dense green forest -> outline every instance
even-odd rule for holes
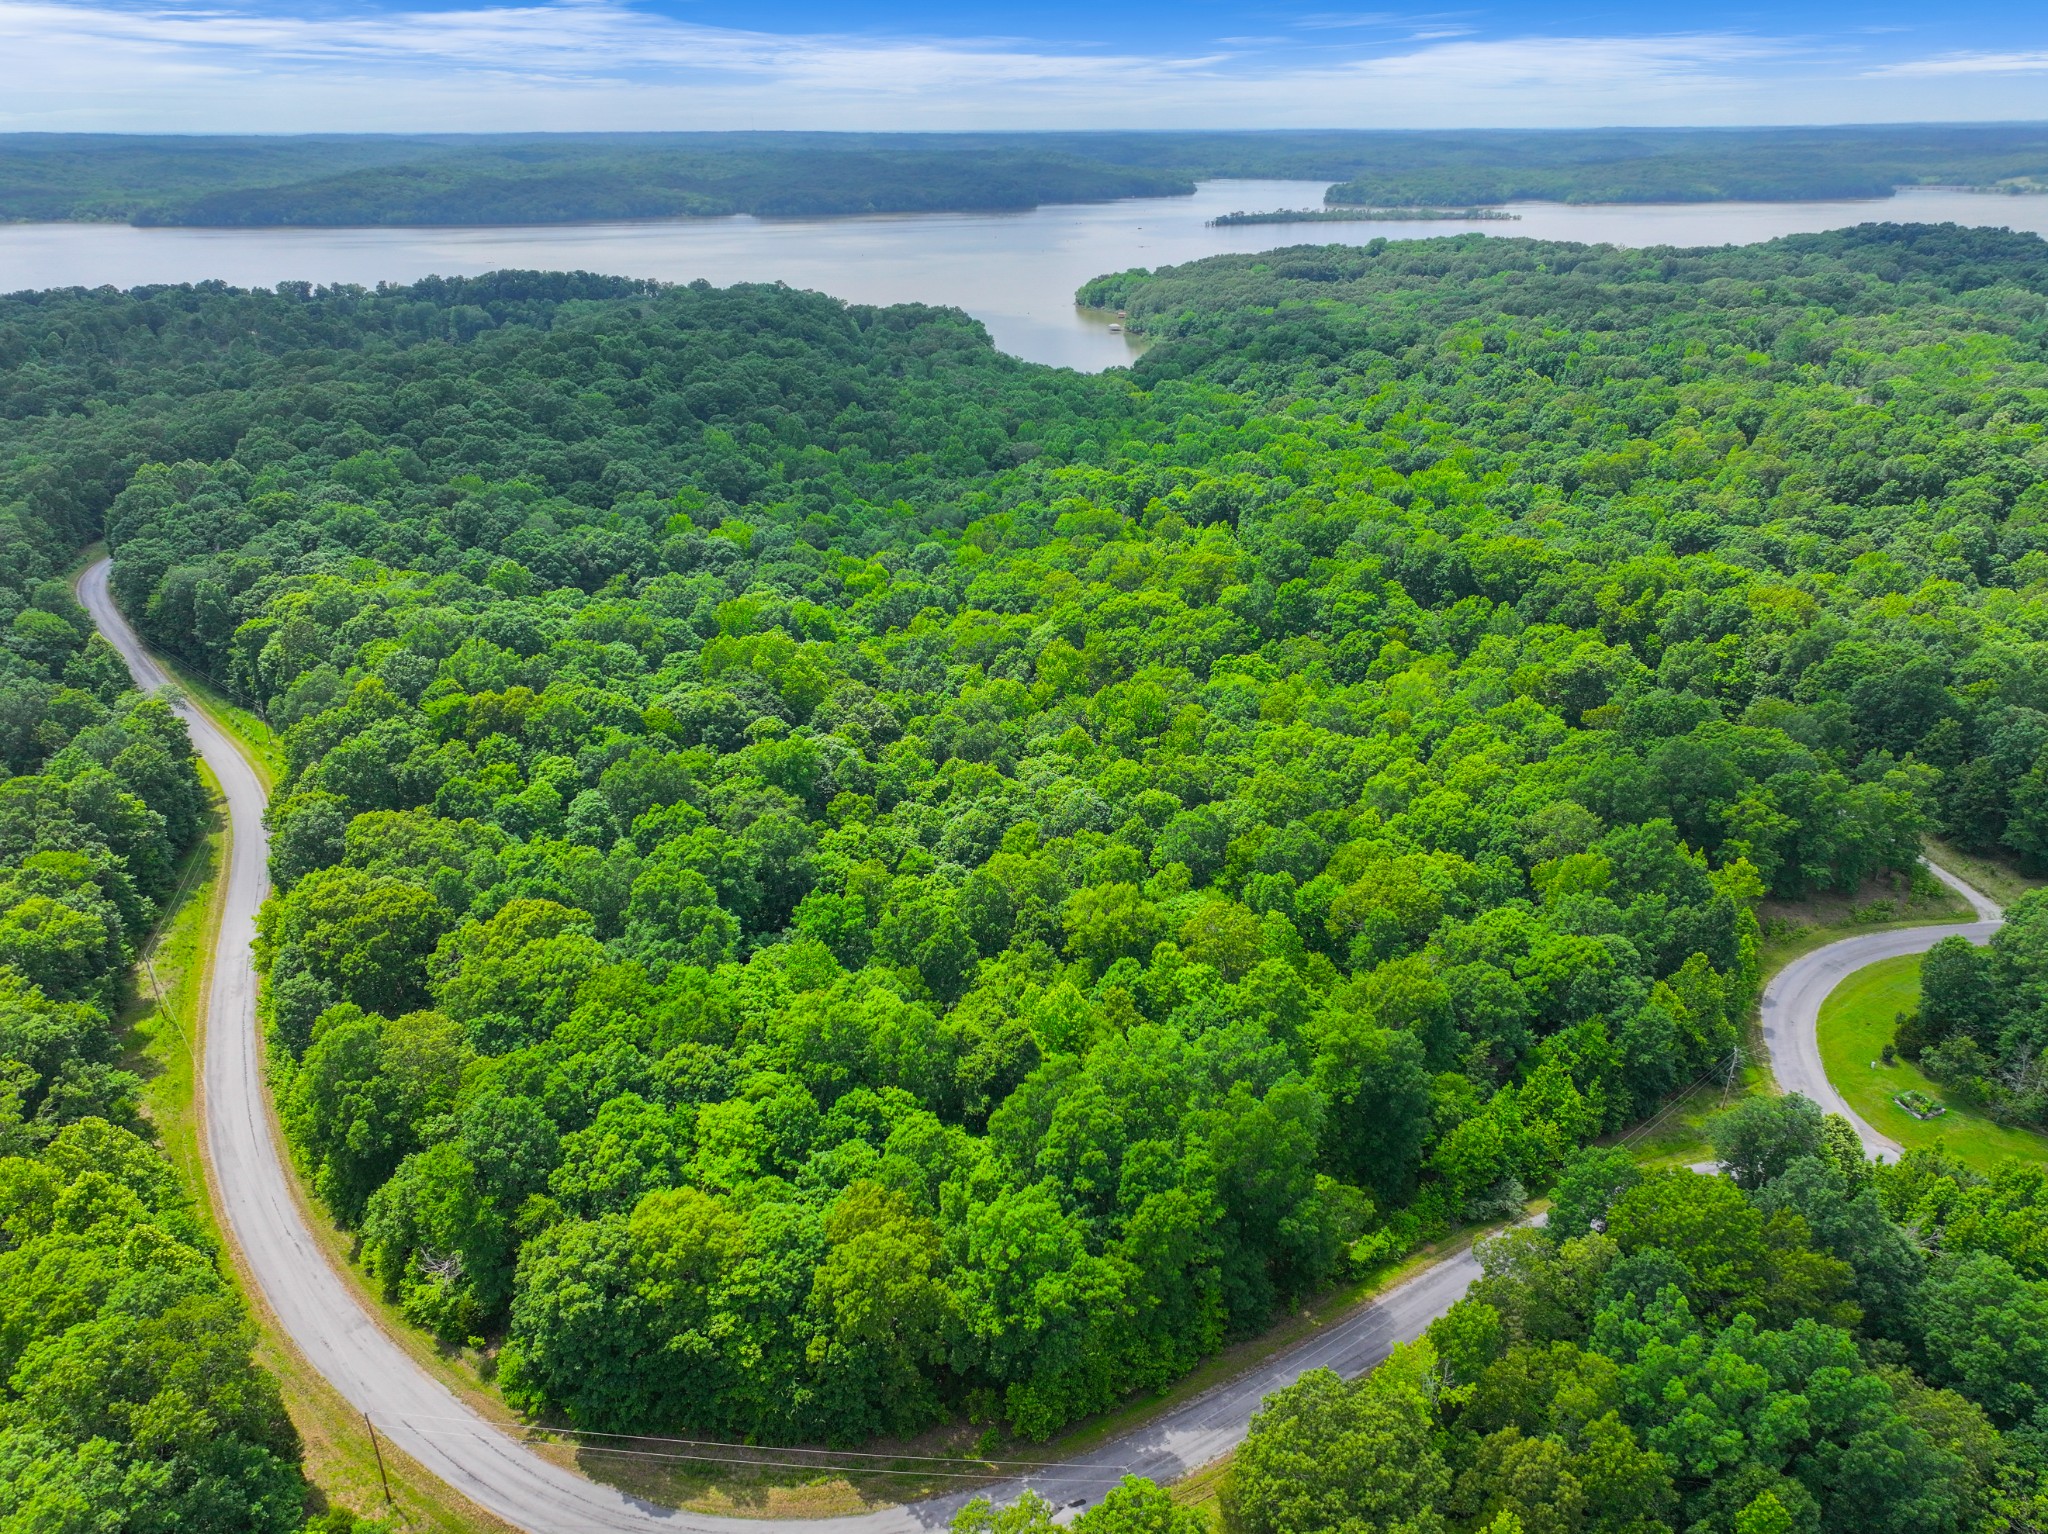
[[[1988,1182],[1933,1152],[1913,1151],[1897,1167],[1866,1163],[1852,1126],[1800,1098],[1748,1099],[1709,1125],[1729,1178],[1678,1170],[1646,1175],[1624,1149],[1578,1152],[1559,1176],[1550,1223],[1480,1243],[1481,1278],[1452,1310],[1367,1377],[1348,1383],[1321,1369],[1268,1398],[1220,1485],[1224,1534],[1669,1534],[1946,1534],[2039,1527],[2048,1462],[2041,1410],[2048,1397],[2048,1271],[2042,1239],[2048,1180],[2039,1166],[2011,1165]],[[1075,1522],[1083,1534],[1200,1534],[1207,1520],[1146,1481],[1130,1480]],[[1052,1534],[1053,1508],[1032,1495],[1000,1511],[978,1501],[953,1522],[954,1534]]]
[[[2043,420],[2048,246],[2004,232],[1874,226],[1737,250],[1640,252],[1479,237],[1281,251],[1091,285],[1161,339],[1133,371],[1090,378],[1004,359],[956,312],[852,307],[796,291],[516,273],[399,288],[60,292],[0,300],[0,496],[69,538],[105,523],[118,597],[146,633],[285,730],[262,949],[283,1119],[304,1167],[377,1278],[420,1326],[493,1348],[511,1397],[597,1428],[849,1441],[965,1413],[1037,1436],[1178,1374],[1304,1296],[1547,1187],[1573,1154],[1726,1060],[1758,982],[1755,901],[1911,878],[1925,829],[2028,853],[2048,808],[1984,763],[2048,749]],[[1789,1298],[1758,1322],[1854,1327],[1841,1286],[1781,1221]]]
[[[1552,1222],[1481,1245],[1482,1280],[1426,1336],[1356,1384],[1317,1370],[1267,1400],[1221,1491],[1228,1534],[1302,1534],[1335,1528],[1497,1534],[1654,1534],[1667,1529],[1754,1534],[2032,1529],[2042,1517],[2048,1292],[2040,1238],[2045,1176],[2038,1166],[2011,1165],[1988,1183],[1931,1152],[1913,1151],[1896,1167],[1866,1164],[1850,1126],[1792,1098],[1750,1100],[1713,1127],[1733,1180],[1679,1171],[1644,1176],[1621,1150],[1583,1155],[1560,1179]],[[1125,1502],[1159,1494],[1133,1485]]]
[[[2048,186],[2048,129],[2020,126],[1912,126],[1809,129],[1394,132],[762,133],[238,137],[0,134],[0,220],[104,220],[200,226],[513,224],[737,214],[802,215],[1028,208],[1044,203],[1187,194],[1197,178],[1234,177],[1333,180],[1329,202],[1461,207],[1523,198],[1583,202],[1880,197],[1905,184]]]
[[[204,803],[184,726],[165,704],[136,695],[118,657],[96,634],[52,565],[72,543],[17,501],[0,516],[0,757],[0,1240],[0,1524],[10,1530],[196,1530],[280,1534],[305,1526],[307,1493],[296,1436],[272,1380],[252,1365],[253,1328],[225,1278],[216,1242],[138,1115],[138,1076],[120,1066],[121,1046],[111,1020],[122,974],[172,887],[180,856],[199,834]],[[340,1514],[317,1525],[341,1532],[353,1522]]]
[[[1945,939],[1922,961],[1922,999],[1916,1011],[1900,1019],[1893,1047],[1945,1087],[1949,1098],[1984,1110],[2000,1122],[2048,1126],[2048,1072],[2040,1058],[2048,1033],[2048,903],[2029,896],[2015,905],[1987,948],[1979,949],[1959,939]],[[2030,802],[2042,795],[2045,774],[2029,766],[2017,773],[2012,794]],[[2038,861],[2044,852],[2028,835],[2026,855]]]

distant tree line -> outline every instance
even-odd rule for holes
[[[1200,178],[1295,178],[1333,181],[1329,203],[1458,208],[1522,199],[1616,202],[1885,197],[1897,185],[1956,184],[2032,191],[2048,185],[2048,131],[2036,126],[1918,126],[1815,129],[1204,133],[759,134],[755,133],[231,137],[67,134],[0,135],[0,220],[117,220],[147,225],[330,226],[517,224],[724,215],[792,216],[1030,208],[1041,204],[1186,194]]]

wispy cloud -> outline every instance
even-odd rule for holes
[[[375,9],[376,0],[331,0],[321,11],[280,14],[256,8],[267,0],[0,0],[0,54],[9,64],[0,127],[222,131],[764,127],[866,128],[1200,126],[1447,126],[1843,120],[1892,115],[1844,93],[1862,65],[1795,40],[1717,31],[1628,36],[1479,37],[1463,12],[1330,12],[1295,18],[1286,38],[1240,37],[1194,49],[1152,51],[996,37],[777,32],[697,24],[616,0],[491,0],[452,9]],[[2048,54],[1954,55],[1891,70],[1926,77],[1860,87],[1895,99],[1939,89],[1941,76],[2048,68]],[[2020,115],[1988,99],[1984,110],[1921,112],[1922,116]]]
[[[1307,14],[1294,19],[1292,25],[1305,30],[1336,30],[1375,27],[1395,27],[1413,24],[1430,18],[1391,12],[1327,12]]]
[[[473,9],[294,16],[198,6],[99,6],[30,0],[0,0],[0,40],[43,53],[110,46],[132,56],[209,62],[225,68],[322,68],[349,64],[511,72],[537,78],[693,73],[905,92],[936,84],[966,86],[1101,75],[1132,69],[1170,73],[1203,66],[1208,60],[1036,52],[1005,43],[908,37],[886,40],[827,35],[789,36],[680,22],[608,0],[562,0],[552,4],[482,5]]]
[[[1927,77],[2041,73],[2048,70],[2048,51],[2012,52],[1977,52],[1957,51],[1919,59],[1898,61],[1873,67],[1864,72],[1871,78]]]
[[[233,128],[412,127],[715,126],[751,112],[765,127],[889,109],[889,103],[964,103],[991,94],[1098,91],[1199,77],[1229,55],[1145,56],[1041,51],[1000,41],[773,34],[679,22],[608,0],[482,6],[459,10],[285,16],[217,6],[68,4],[42,0],[0,0],[0,55],[9,58],[10,87],[0,102],[0,125]]]

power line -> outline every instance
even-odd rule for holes
[[[1121,1474],[1126,1467],[1083,1466],[1067,1468],[1064,1474],[1028,1473],[1022,1476],[991,1461],[988,1469],[976,1471],[940,1470],[917,1467],[892,1469],[885,1465],[851,1466],[810,1461],[735,1457],[733,1450],[746,1451],[740,1446],[724,1446],[725,1453],[695,1453],[680,1451],[643,1450],[603,1445],[578,1446],[583,1452],[653,1460],[713,1463],[737,1469],[759,1468],[819,1471],[848,1475],[962,1479],[982,1482],[1023,1479],[1052,1483]],[[463,1431],[418,1427],[414,1426],[427,1437],[468,1437]],[[573,1435],[577,1430],[528,1427],[526,1433]],[[1063,1468],[1056,1463],[1047,1463],[1042,1469],[1057,1471]],[[801,1451],[822,1454],[835,1452],[825,1450]]]
[[[1651,1131],[1672,1113],[1681,1107],[1705,1084],[1723,1072],[1724,1064],[1719,1059],[1682,1088],[1655,1113],[1622,1135],[1615,1144],[1625,1146]],[[1732,1083],[1742,1052],[1738,1045],[1726,1063],[1727,1079]]]
[[[968,1461],[955,1454],[896,1454],[859,1448],[804,1448],[800,1446],[781,1446],[767,1451],[776,1454],[822,1454],[843,1460],[888,1460],[898,1465],[905,1460],[921,1460],[927,1464],[992,1464],[1010,1471],[1055,1471],[1068,1460],[995,1460],[978,1456]],[[751,1444],[730,1444],[716,1438],[669,1438],[663,1434],[605,1434],[593,1428],[557,1428],[535,1420],[515,1424],[527,1434],[558,1434],[580,1438],[617,1438],[631,1444],[681,1444],[686,1448],[720,1448],[741,1454],[756,1452]],[[465,1417],[414,1417],[413,1421],[470,1421]]]
[[[1724,1105],[1733,1093],[1743,1056],[1742,1046],[1738,1041],[1732,1049],[1729,1059],[1727,1073],[1723,1088],[1722,1100]]]

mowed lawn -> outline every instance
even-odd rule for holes
[[[1931,1146],[1938,1140],[1975,1168],[1987,1172],[2007,1157],[2048,1159],[2048,1138],[2023,1130],[2007,1128],[1948,1101],[1940,1087],[1903,1059],[1889,1067],[1881,1063],[1881,1051],[1893,1035],[1897,1015],[1919,1004],[1921,957],[1914,955],[1882,961],[1854,973],[1831,993],[1820,1009],[1818,1037],[1826,1073],[1851,1106],[1867,1123],[1908,1148]],[[1932,1121],[1919,1121],[1891,1101],[1896,1094],[1914,1087],[1947,1104],[1948,1112]]]

